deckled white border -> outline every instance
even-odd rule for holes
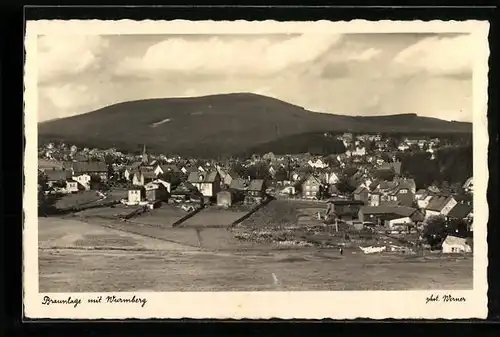
[[[136,318],[179,318],[258,319],[277,318],[318,319],[327,318],[342,319],[365,318],[379,319],[390,318],[427,318],[432,319],[485,318],[487,314],[487,260],[486,226],[488,219],[488,209],[486,194],[488,177],[487,156],[488,137],[487,130],[487,83],[489,48],[487,38],[490,25],[484,21],[375,21],[355,20],[348,22],[288,22],[264,21],[260,22],[234,21],[203,21],[193,22],[184,20],[164,21],[137,21],[125,20],[113,21],[85,20],[44,20],[27,22],[25,76],[25,132],[26,140],[24,205],[25,209],[24,240],[24,302],[25,316],[31,318],[109,319]],[[97,35],[108,34],[225,34],[306,33],[350,33],[461,32],[474,34],[476,45],[470,47],[478,53],[474,63],[473,85],[473,136],[475,193],[474,198],[475,213],[474,240],[474,288],[469,291],[382,291],[252,292],[212,292],[134,293],[138,296],[147,297],[147,306],[106,304],[96,305],[81,304],[76,309],[66,305],[42,306],[42,296],[38,290],[38,275],[37,180],[37,35],[67,34]],[[467,297],[466,304],[435,303],[427,306],[424,299],[432,293]],[[85,298],[96,294],[74,293],[69,295]]]

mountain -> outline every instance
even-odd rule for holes
[[[144,143],[151,151],[189,156],[209,157],[242,153],[252,148],[284,138],[305,133],[330,131],[335,132],[423,132],[448,133],[460,132],[469,133],[473,131],[471,123],[451,122],[409,114],[370,117],[337,115],[313,112],[297,106],[269,97],[247,93],[233,93],[198,97],[153,99],[125,102],[105,107],[85,114],[38,123],[38,132],[40,141],[63,141],[81,146],[94,147],[115,147],[123,150],[136,151],[141,149]]]

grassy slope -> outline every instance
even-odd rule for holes
[[[460,131],[471,132],[471,125],[467,123],[453,123],[431,118],[418,117],[412,114],[392,116],[370,117],[352,117],[337,115],[315,113],[279,100],[254,94],[240,93],[188,98],[178,98],[156,99],[126,102],[106,107],[86,114],[45,122],[39,124],[39,135],[41,139],[62,140],[83,145],[98,146],[114,146],[130,150],[139,150],[145,142],[151,150],[197,156],[209,156],[240,153],[260,144],[271,142],[283,137],[317,131],[362,131],[371,132],[394,131],[431,131],[448,132]],[[165,120],[169,120],[156,126],[153,124]]]

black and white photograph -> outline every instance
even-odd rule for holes
[[[307,307],[317,318],[396,317],[479,317],[486,314],[487,141],[487,22],[383,22],[356,21],[347,23],[209,22],[171,22],[32,21],[27,28],[25,74],[25,126],[27,140],[25,163],[25,273],[25,305],[43,317],[175,317],[174,311],[179,309],[179,317],[223,318],[246,317],[302,317]]]

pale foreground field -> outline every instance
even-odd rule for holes
[[[348,251],[342,256],[335,250],[306,248],[296,249],[280,249],[270,246],[253,246],[242,244],[233,239],[230,232],[222,228],[210,228],[199,230],[187,228],[162,228],[161,240],[107,228],[95,220],[91,224],[71,219],[39,218],[39,279],[41,292],[101,292],[124,291],[227,291],[280,290],[389,290],[472,289],[472,258],[461,256],[450,257],[431,255],[420,257],[389,255],[364,255],[359,251]],[[142,228],[142,234],[149,228]]]

